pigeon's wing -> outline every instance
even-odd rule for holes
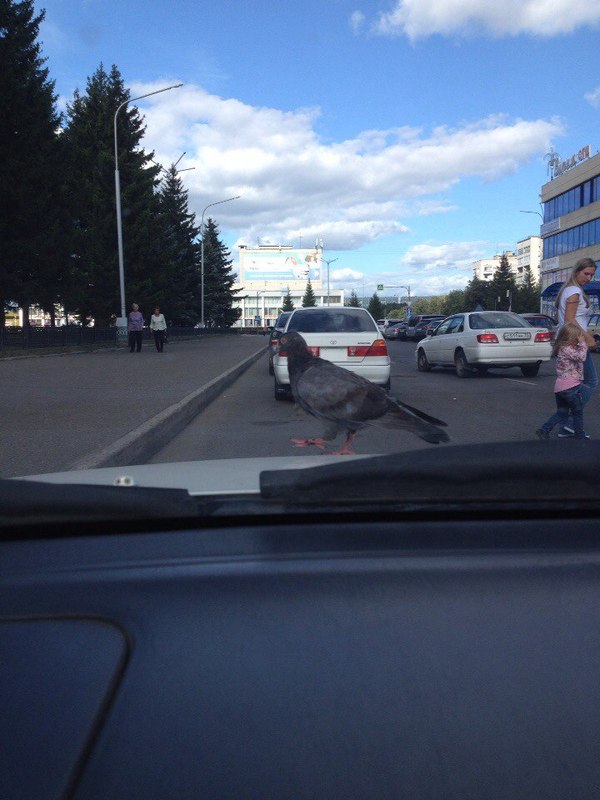
[[[354,429],[368,421],[384,415],[388,409],[388,401],[386,393],[379,387],[350,371],[321,359],[315,359],[298,379],[295,386],[296,400],[304,409],[313,415]]]

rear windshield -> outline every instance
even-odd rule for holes
[[[511,313],[501,312],[482,312],[480,313],[472,313],[469,318],[469,325],[471,329],[509,328],[515,328],[530,327],[527,321]]]
[[[292,312],[283,312],[277,319],[275,325],[276,328],[282,328],[284,327]]]
[[[295,312],[289,322],[287,330],[311,333],[378,332],[377,326],[370,316],[361,309],[346,309],[326,309],[315,311],[308,311],[299,310]]]
[[[549,323],[548,318],[538,317],[529,317],[525,320],[531,325],[537,327],[548,327]]]

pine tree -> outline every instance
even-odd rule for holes
[[[378,293],[374,293],[368,304],[368,310],[372,317],[376,320],[382,318],[384,313],[384,309],[382,304],[377,294]]]
[[[82,321],[93,317],[98,325],[105,324],[120,311],[114,172],[113,118],[118,106],[130,97],[116,65],[108,75],[101,64],[92,77],[88,79],[85,96],[76,91],[72,104],[68,108],[68,124],[64,134],[68,152],[68,187],[74,226],[74,260],[69,307],[77,310]],[[160,209],[156,188],[160,167],[150,165],[153,153],[147,154],[140,147],[144,129],[141,116],[135,106],[124,106],[119,113],[117,125],[121,195],[126,305],[137,302],[145,316],[149,314],[165,254],[164,229],[160,223]]]
[[[188,210],[188,196],[173,164],[167,172],[159,193],[159,202],[165,242],[162,267],[152,287],[151,306],[159,305],[170,323],[182,326],[191,326],[200,320],[200,309],[196,301],[200,288],[200,248],[196,240],[200,229],[195,224],[195,215]]]
[[[349,307],[361,307],[361,304],[357,294],[355,290],[353,289],[352,289],[350,297],[346,305]]]
[[[204,227],[204,308],[205,324],[209,327],[228,328],[239,318],[240,310],[232,308],[235,292],[232,288],[235,281],[230,254],[225,245],[220,241],[218,226],[210,217]]]
[[[284,312],[293,311],[295,307],[291,297],[289,287],[288,287],[281,309]]]
[[[312,286],[310,279],[307,282],[306,289],[303,298],[302,303],[302,307],[316,307],[316,298]]]
[[[500,264],[494,275],[491,285],[493,291],[492,295],[495,299],[495,307],[499,310],[508,310],[511,305],[516,289],[515,279],[510,267],[506,254],[502,254]]]
[[[513,304],[513,310],[517,313],[538,312],[540,307],[540,302],[541,296],[539,284],[534,280],[531,268],[527,266],[524,273],[523,282],[517,287],[516,294]]]
[[[0,93],[4,109],[0,117],[0,279],[0,324],[4,325],[4,310],[6,302],[16,299],[26,312],[44,284],[50,285],[60,278],[60,262],[53,261],[52,248],[56,249],[60,184],[58,179],[60,164],[57,152],[58,127],[60,118],[56,111],[53,81],[49,80],[37,39],[44,12],[35,15],[33,0],[0,0]]]

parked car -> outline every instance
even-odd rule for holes
[[[426,372],[434,366],[454,366],[459,377],[466,377],[474,372],[484,373],[489,368],[520,367],[522,374],[527,377],[537,376],[540,365],[551,358],[551,334],[545,327],[533,330],[531,325],[518,314],[507,312],[484,311],[457,314],[445,319],[431,336],[421,342],[416,349],[416,360],[419,371]]]
[[[404,321],[391,326],[386,329],[385,338],[390,339],[406,339],[406,335],[407,323]]]
[[[386,330],[392,325],[401,321],[399,319],[387,318],[377,320],[377,325],[381,333],[385,336]]]
[[[552,341],[555,337],[558,329],[558,324],[556,320],[545,314],[532,312],[532,313],[519,314],[522,317],[534,327],[545,328],[551,333]]]
[[[589,322],[588,328],[588,332],[595,338],[596,342],[596,349],[598,350],[600,347],[600,313],[596,313],[591,315]]]
[[[278,317],[273,328],[270,333],[269,346],[268,353],[269,351],[269,375],[273,375],[273,356],[278,347],[278,341],[292,312],[288,311],[289,312],[282,312]]]
[[[315,307],[294,310],[287,322],[284,332],[297,331],[302,335],[313,354],[354,372],[388,390],[390,386],[390,360],[386,344],[374,319],[366,309],[347,307]],[[287,358],[284,346],[279,347],[273,358],[274,378],[274,395],[277,400],[282,400],[291,396],[287,366]]]
[[[425,331],[425,337],[430,336],[437,328],[445,318],[442,316],[438,318],[430,321],[426,324]]]
[[[391,327],[401,322],[401,320],[392,318],[390,319],[386,319],[384,323],[382,331],[385,339],[386,337],[387,339],[387,333],[390,328]]]
[[[406,338],[409,339],[414,340],[414,334],[416,326],[421,322],[426,322],[437,319],[441,320],[445,319],[443,315],[412,315],[407,321],[407,325]]]

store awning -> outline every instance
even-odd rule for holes
[[[556,298],[564,282],[555,282],[549,286],[542,292],[541,296],[543,300],[550,300]],[[600,281],[592,281],[584,286],[584,290],[587,295],[596,296],[600,301]]]

